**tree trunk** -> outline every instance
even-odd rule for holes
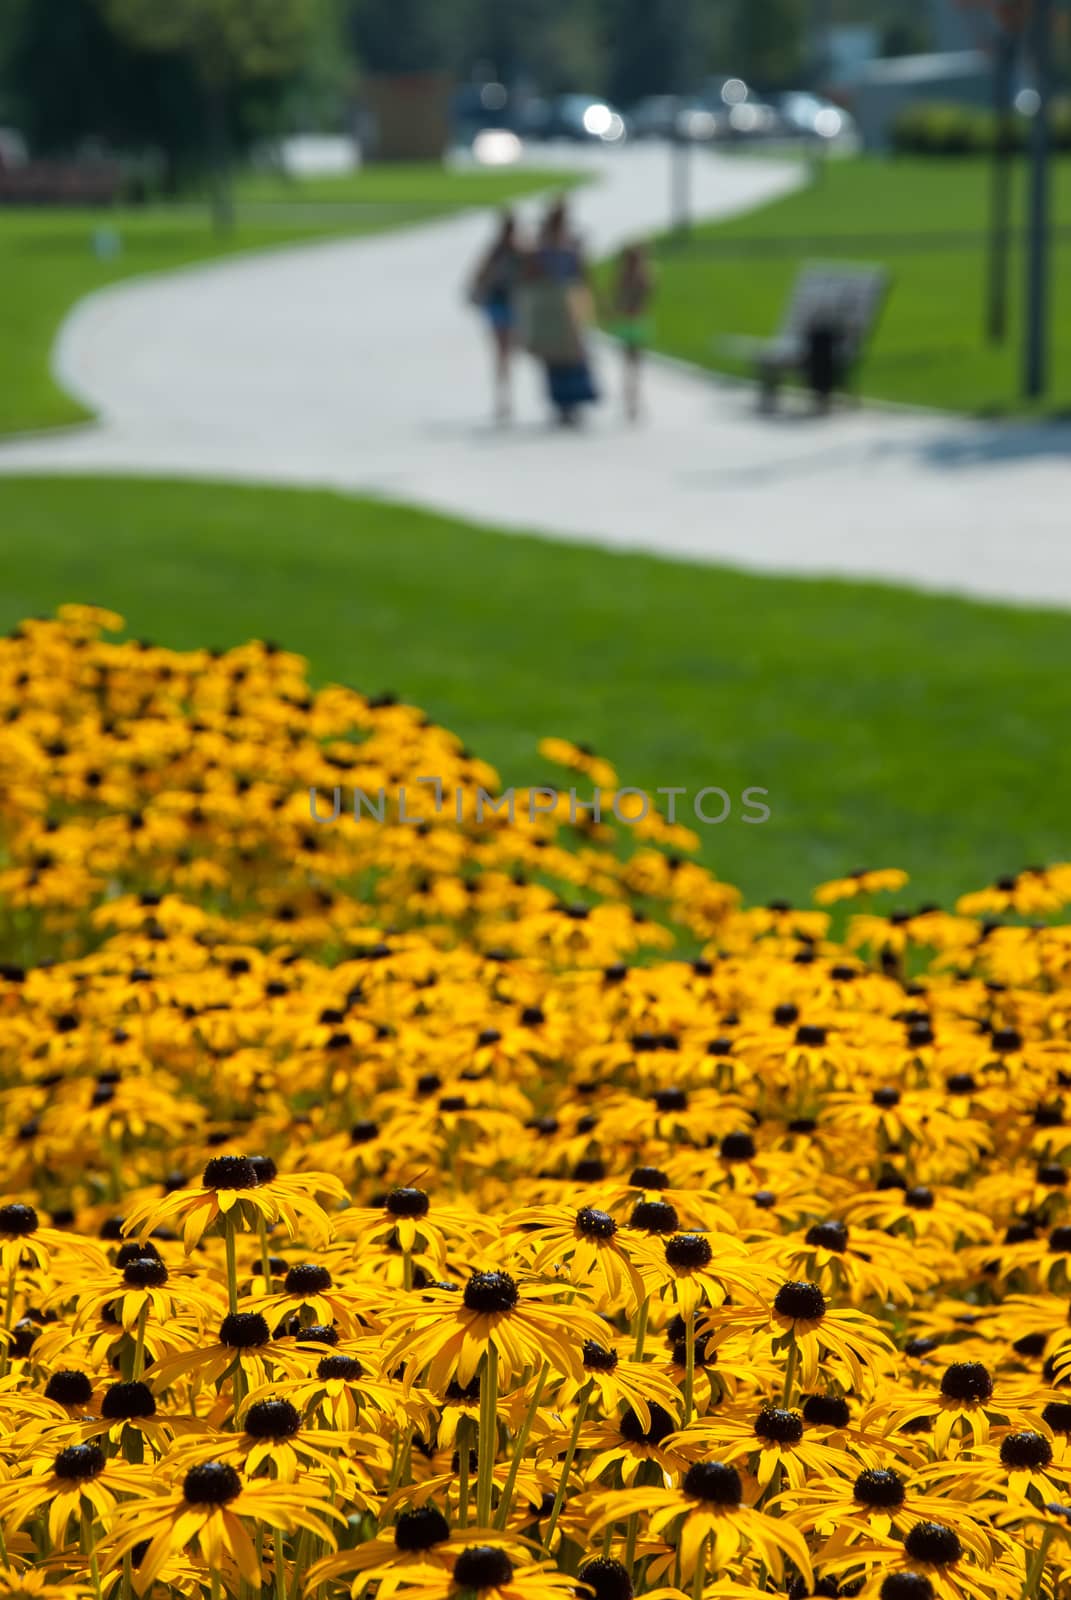
[[[224,84],[213,84],[206,90],[209,169],[213,224],[217,234],[227,234],[233,229],[235,220],[227,93]]]

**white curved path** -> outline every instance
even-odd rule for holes
[[[517,424],[507,432],[488,425],[488,373],[482,331],[462,304],[461,286],[488,234],[489,217],[478,214],[366,239],[306,245],[119,285],[83,301],[62,329],[55,357],[59,380],[99,414],[99,423],[59,434],[22,438],[0,447],[0,471],[178,475],[373,492],[507,527],[761,569],[865,576],[1001,598],[1071,605],[1071,426],[982,424],[921,413],[867,409],[826,419],[758,419],[749,390],[661,363],[649,373],[650,421],[630,429],[618,414],[616,361],[604,346],[599,363],[609,398],[581,436],[548,430],[537,372],[525,365]],[[593,254],[667,223],[667,152],[639,147],[598,158],[605,177],[579,194],[575,208]],[[800,181],[795,165],[711,159],[695,161],[696,206],[703,215],[725,214],[758,204]],[[719,319],[716,263],[711,261],[710,332],[727,331]]]

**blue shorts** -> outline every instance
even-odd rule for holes
[[[515,325],[516,319],[513,307],[510,302],[503,300],[491,300],[486,302],[483,308],[484,313],[492,329],[497,332],[510,331]]]

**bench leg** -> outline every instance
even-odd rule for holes
[[[776,369],[769,367],[762,367],[759,372],[759,388],[758,409],[760,414],[767,415],[775,414],[778,407],[780,380],[780,374]]]

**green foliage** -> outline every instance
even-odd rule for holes
[[[798,86],[803,74],[807,47],[808,6],[805,0],[733,0],[728,30],[728,45],[732,70],[764,91]]]
[[[944,157],[989,154],[997,148],[1000,127],[995,113],[989,110],[942,102],[917,102],[904,109],[893,126],[893,145],[898,154]],[[1051,138],[1056,149],[1071,149],[1071,98],[1055,100],[1050,110]],[[1004,125],[1005,147],[1016,151],[1024,149],[1029,142],[1030,122],[1023,117],[1011,116]]]
[[[259,77],[279,77],[292,70],[301,60],[314,16],[314,0],[165,0],[102,0],[107,18],[116,31],[139,49],[181,54],[193,62],[203,83],[219,86]]]

